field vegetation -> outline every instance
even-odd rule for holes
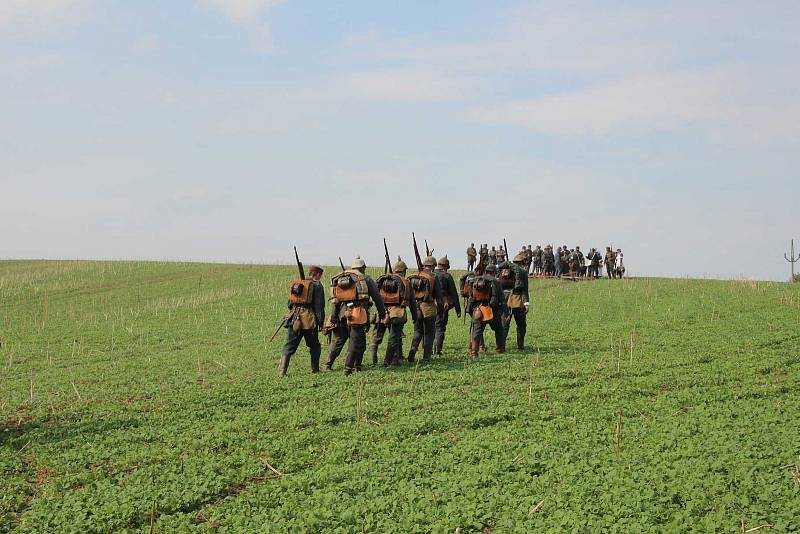
[[[287,378],[278,378],[277,366],[284,335],[268,341],[285,309],[286,285],[295,276],[294,267],[240,265],[122,262],[0,261],[0,531],[83,532],[261,531],[266,532],[426,532],[647,531],[800,532],[800,284],[736,281],[637,279],[572,283],[551,280],[533,282],[527,351],[466,358],[467,326],[453,316],[444,355],[429,366],[373,369],[345,378],[338,360],[334,372],[311,375],[305,347],[293,357]]]

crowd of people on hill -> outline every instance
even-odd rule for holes
[[[601,254],[596,248],[591,248],[588,254],[584,255],[579,245],[571,248],[566,245],[558,246],[554,251],[552,245],[543,246],[537,244],[535,248],[531,245],[524,246],[520,252],[525,258],[524,265],[530,275],[542,277],[559,277],[564,276],[594,278],[600,278],[604,267],[608,279],[617,278],[622,278],[626,272],[622,250],[618,247],[615,251],[611,246],[605,246],[605,254]],[[496,265],[507,260],[508,255],[504,245],[494,246],[490,248],[488,244],[481,244],[478,250],[472,242],[466,251],[468,270],[472,271],[477,265],[479,258],[483,258],[484,266],[492,264]]]

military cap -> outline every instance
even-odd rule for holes
[[[436,265],[436,259],[432,256],[427,256],[423,262],[423,266],[430,267],[435,267]]]
[[[393,267],[393,271],[396,272],[404,272],[408,271],[406,263],[402,260],[400,256],[398,256],[397,260],[394,265]]]
[[[444,256],[438,260],[438,265],[447,267],[448,268],[450,267],[450,263],[449,260],[446,255]]]
[[[365,261],[359,257],[361,256],[357,256],[354,260],[352,265],[351,266],[352,269],[356,269],[365,268],[366,266]]]
[[[489,273],[488,272],[496,273],[497,271],[497,266],[493,264],[486,265],[485,272]]]
[[[513,259],[514,264],[515,263],[523,263],[528,260],[527,259],[522,253],[518,253]]]
[[[319,272],[321,274],[325,271],[320,267],[316,265],[311,265],[309,268],[309,273],[312,274],[315,272]]]

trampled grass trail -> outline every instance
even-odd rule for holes
[[[444,356],[428,367],[377,368],[346,378],[338,361],[335,373],[310,374],[308,353],[303,346],[293,358],[287,379],[278,379],[277,366],[283,335],[268,343],[282,313],[293,268],[244,265],[104,262],[0,261],[0,478],[0,531],[83,532],[133,531],[324,532],[521,532],[580,529],[630,531],[800,531],[800,285],[761,282],[646,279],[589,282],[533,281],[527,350],[498,356],[490,352],[471,362],[465,353],[468,327],[452,315]]]

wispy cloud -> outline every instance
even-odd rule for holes
[[[221,12],[234,23],[246,28],[249,37],[255,49],[262,53],[270,53],[273,49],[272,33],[269,25],[264,19],[269,10],[284,2],[284,0],[201,0],[204,4],[208,5]]]
[[[788,94],[784,99],[772,92],[770,100],[757,81],[768,77],[774,81],[780,75],[789,86],[796,86],[800,77],[788,72],[740,67],[722,67],[636,75],[605,83],[591,85],[583,89],[525,99],[494,105],[474,107],[467,114],[478,122],[519,126],[541,133],[563,136],[604,135],[611,133],[633,134],[674,130],[689,127],[698,132],[755,140],[774,140],[800,130],[800,108]]]

